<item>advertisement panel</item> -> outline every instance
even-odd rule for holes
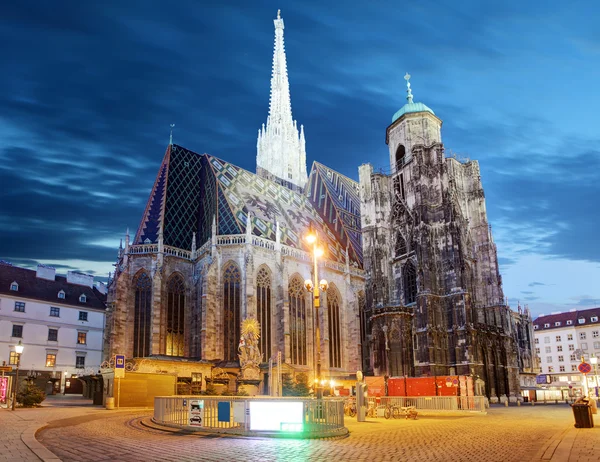
[[[292,401],[249,401],[250,419],[250,430],[255,431],[303,431],[304,404],[300,401],[296,402]]]
[[[0,405],[1,403],[3,405],[7,403],[8,395],[8,377],[0,377]]]

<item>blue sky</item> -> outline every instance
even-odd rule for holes
[[[442,134],[447,152],[478,160],[507,296],[512,306],[528,304],[534,315],[600,305],[600,248],[597,237],[600,221],[596,203],[599,193],[600,28],[596,27],[600,9],[595,2],[518,1],[492,2],[471,1],[267,2],[223,1],[215,2],[178,1],[28,2],[4,3],[0,16],[0,56],[5,64],[0,82],[0,258],[20,265],[53,264],[60,273],[72,268],[105,276],[115,260],[118,244],[127,227],[136,230],[169,138],[169,124],[175,123],[174,141],[196,152],[208,152],[254,172],[257,130],[267,117],[273,40],[273,17],[282,8],[294,119],[305,126],[308,162],[318,160],[356,180],[358,165],[367,162],[385,170],[389,168],[385,132],[395,111],[405,103],[404,74],[409,71],[415,100],[429,105],[444,122]]]

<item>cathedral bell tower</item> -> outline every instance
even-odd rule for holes
[[[304,132],[302,124],[298,132],[297,123],[292,117],[289,85],[283,36],[284,24],[279,11],[274,21],[275,31],[275,38],[271,84],[269,115],[266,122],[258,132],[257,149],[257,174],[261,177],[266,178],[291,189],[302,192],[307,182],[306,155]]]
[[[441,130],[442,122],[429,107],[422,103],[414,102],[410,82],[411,76],[407,73],[404,77],[407,83],[407,103],[394,114],[391,125],[386,129],[386,143],[389,147],[391,171],[395,173],[401,170],[412,157],[412,148],[416,145],[430,146],[435,143],[441,143]]]

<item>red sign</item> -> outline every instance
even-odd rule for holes
[[[585,362],[583,362],[579,364],[578,369],[582,374],[587,374],[591,372],[592,368],[590,364]]]

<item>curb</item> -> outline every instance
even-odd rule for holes
[[[38,441],[35,436],[38,431],[46,427],[49,423],[44,423],[42,424],[37,424],[29,426],[28,428],[21,433],[21,441],[40,459],[45,462],[59,462],[62,460]]]

